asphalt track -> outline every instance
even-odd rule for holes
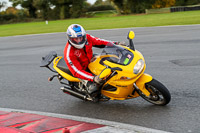
[[[145,57],[147,66],[146,73],[150,74],[155,78],[165,84],[171,93],[172,99],[170,103],[166,107],[155,106],[145,101],[141,98],[123,101],[112,101],[96,104],[79,100],[63,93],[59,90],[60,86],[56,80],[49,83],[46,79],[53,74],[46,69],[38,67],[42,57],[50,51],[54,50],[61,56],[66,40],[65,33],[60,33],[37,35],[20,36],[10,37],[0,37],[0,44],[0,108],[7,108],[27,110],[62,114],[99,119],[124,123],[133,125],[137,125],[160,130],[179,133],[195,133],[200,132],[200,96],[199,83],[200,75],[200,25],[191,25],[189,26],[150,27],[148,28],[133,28],[109,30],[91,31],[87,31],[95,36],[106,39],[116,41],[126,41],[126,36],[129,30],[134,30],[136,34],[136,38],[134,40],[136,49],[140,51]],[[94,52],[98,52],[95,48]]]

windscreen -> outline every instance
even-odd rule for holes
[[[128,65],[132,60],[134,56],[133,53],[126,49],[120,46],[116,45],[112,43],[111,43],[106,46],[105,47],[102,52],[101,55],[111,55],[107,57],[102,58],[104,59],[102,60],[108,60],[108,61],[122,65]]]

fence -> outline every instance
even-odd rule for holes
[[[191,6],[177,7],[172,7],[170,8],[170,12],[174,12],[185,11],[200,10],[200,5],[194,5],[196,6]]]
[[[185,6],[171,7],[167,8],[153,9],[146,9],[145,12],[147,14],[164,13],[176,12],[185,11],[200,10],[200,5],[194,5],[192,6]]]

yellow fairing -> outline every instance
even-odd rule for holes
[[[118,58],[116,57],[118,56],[112,55],[105,55],[103,56],[96,56],[94,60],[93,58],[94,61],[90,62],[90,64],[88,66],[89,69],[93,74],[98,75],[100,74],[102,70],[106,68],[106,67],[101,64],[100,63],[101,59],[107,57],[112,57],[110,56]]]
[[[144,73],[136,82],[137,87],[147,96],[151,95],[150,94],[148,90],[146,90],[145,85],[145,83],[150,82],[152,80],[152,76],[148,74],[146,74]]]
[[[103,64],[104,64],[112,68],[117,67],[118,67],[122,69],[122,71],[117,71],[117,74],[107,81],[102,88],[101,93],[106,96],[110,98],[112,100],[123,100],[131,98],[134,98],[139,96],[140,95],[136,92],[132,94],[132,93],[134,89],[133,85],[144,72],[146,67],[146,64],[144,63],[144,67],[142,71],[140,73],[136,74],[133,73],[133,69],[139,59],[141,59],[144,61],[144,59],[140,52],[136,50],[136,51],[129,50],[134,53],[134,60],[129,63],[131,64],[126,65],[122,65],[114,63],[111,62],[107,60],[103,61]],[[107,68],[103,65],[101,59],[105,58],[106,57],[114,57],[114,55],[102,55],[104,56],[99,56],[91,62],[88,67],[89,67],[90,71],[96,75],[99,75],[103,69]],[[144,91],[147,90],[144,88],[142,92],[144,92],[144,94],[146,94],[148,93]],[[114,90],[109,90],[110,88]]]
[[[131,98],[139,96],[138,94],[134,96],[132,95],[131,95],[133,91],[133,82],[125,81],[121,81],[117,80],[119,81],[115,80],[117,81],[109,81],[104,85],[102,90],[101,91],[102,94],[110,98],[112,99],[110,100],[124,100],[129,98],[129,95]],[[103,89],[106,88],[106,85],[109,85],[117,89],[114,91],[109,91]],[[117,79],[117,75],[116,77],[112,77],[115,79]],[[123,84],[124,85],[119,85],[119,84]],[[128,84],[129,83],[131,84]]]
[[[141,75],[142,75],[145,69],[145,67],[142,72],[137,76],[133,76],[132,78],[128,79],[122,79],[120,78],[124,76],[122,75],[126,75],[118,70],[118,74],[116,76],[112,77],[112,79],[108,81],[107,82],[103,87],[102,91],[100,92],[104,95],[110,98],[112,99],[110,100],[123,100],[131,98],[134,98],[139,96],[139,95],[136,91],[133,95],[132,93],[134,89],[133,85],[140,76]],[[106,85],[108,84],[118,89],[115,90],[117,91],[109,91],[103,89],[106,88]],[[129,75],[131,75],[130,73],[128,74],[129,73],[125,74],[130,77],[132,77]]]
[[[107,68],[105,69],[100,73],[99,78],[104,79],[102,78],[108,77],[111,73],[111,69]]]
[[[58,62],[59,62],[62,57],[60,56],[58,57],[56,57],[53,62],[53,68],[63,77],[68,80],[72,82],[80,82],[80,80],[79,79],[72,76],[64,72],[57,67]]]

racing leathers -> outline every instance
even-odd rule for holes
[[[86,71],[89,63],[93,56],[92,46],[93,47],[103,47],[110,41],[108,41],[94,37],[88,34],[86,34],[86,37],[87,41],[85,45],[82,49],[78,49],[72,46],[69,42],[69,40],[67,43],[64,50],[64,58],[67,65],[72,74],[76,77],[80,79],[91,81],[93,82],[94,76],[92,73]]]

